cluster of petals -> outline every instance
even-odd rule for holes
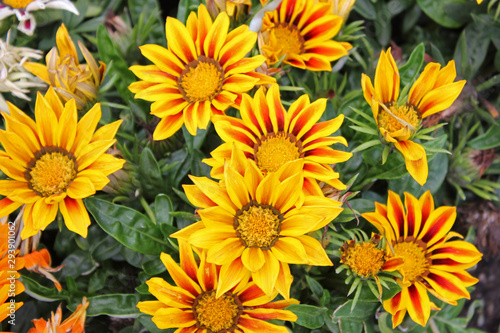
[[[212,121],[219,136],[224,142],[211,153],[212,157],[203,161],[212,167],[211,176],[221,180],[224,176],[224,164],[226,160],[230,160],[233,143],[244,151],[246,157],[255,161],[257,166],[264,174],[280,167],[284,164],[295,159],[302,159],[304,163],[304,177],[303,190],[306,195],[323,195],[317,181],[324,182],[339,190],[346,189],[345,185],[340,182],[338,173],[334,171],[331,165],[346,161],[351,157],[352,153],[335,150],[329,146],[338,143],[348,146],[346,140],[341,136],[329,137],[339,129],[344,119],[344,115],[319,123],[326,107],[326,99],[319,99],[311,103],[307,94],[300,96],[290,107],[288,111],[284,109],[280,99],[279,88],[277,84],[271,86],[267,92],[262,88],[258,89],[253,98],[244,93],[240,109],[241,119],[224,115],[214,116]]]
[[[332,71],[331,62],[347,55],[352,46],[351,44],[332,40],[342,28],[343,18],[332,13],[331,4],[304,0],[283,0],[274,11],[266,13],[263,19],[262,26],[259,36],[259,48],[266,57],[269,65],[276,64],[282,57],[284,63],[299,68],[314,71]]]
[[[162,140],[168,138],[185,125],[190,134],[196,135],[198,127],[205,130],[213,114],[223,114],[227,108],[239,105],[243,93],[247,92],[257,84],[269,84],[275,82],[271,77],[253,71],[265,61],[264,56],[244,57],[254,47],[257,37],[256,33],[248,30],[248,26],[242,25],[229,32],[230,21],[226,12],[221,12],[213,22],[204,4],[199,5],[198,14],[191,12],[185,25],[176,19],[168,16],[166,23],[166,37],[169,49],[156,45],[144,45],[140,47],[142,54],[151,61],[153,65],[129,67],[131,71],[142,80],[131,84],[128,88],[135,94],[135,98],[139,98],[154,102],[151,106],[151,113],[161,119],[153,134],[154,140]]]
[[[38,94],[35,107],[36,122],[15,106],[9,103],[10,115],[2,112],[6,125],[6,130],[0,130],[0,142],[5,150],[0,152],[0,168],[10,179],[0,180],[0,194],[6,197],[0,201],[0,217],[5,216],[25,204],[23,216],[24,225],[20,236],[24,239],[44,229],[54,220],[59,210],[68,229],[86,237],[90,219],[82,200],[100,190],[109,182],[108,175],[121,168],[125,161],[104,152],[116,142],[114,137],[122,121],[120,120],[96,129],[101,116],[100,104],[96,104],[79,121],[75,99],[63,104],[53,89],[49,88],[45,96]]]
[[[46,320],[42,318],[32,320],[34,326],[27,333],[64,333],[68,332],[77,333],[81,333],[85,332],[85,327],[86,311],[90,303],[87,301],[86,297],[83,297],[82,303],[78,305],[78,306],[74,313],[70,315],[67,319],[62,322],[62,309],[60,304],[57,309],[55,315],[52,311],[50,319]]]
[[[387,252],[404,258],[404,265],[398,269],[402,276],[402,280],[396,279],[402,288],[398,294],[383,303],[385,310],[392,314],[393,327],[401,323],[407,312],[416,323],[425,327],[430,316],[431,309],[438,309],[436,305],[431,302],[428,293],[449,304],[456,305],[458,300],[464,298],[470,299],[470,295],[466,288],[475,284],[478,280],[465,271],[481,260],[482,255],[475,246],[465,241],[449,239],[463,237],[455,232],[450,231],[456,218],[456,207],[444,206],[435,208],[433,197],[428,190],[418,199],[405,191],[405,205],[396,193],[389,191],[387,205],[375,203],[375,212],[361,214],[387,239]]]
[[[285,164],[277,171],[263,175],[253,160],[247,158],[234,144],[231,159],[225,166],[223,180],[216,182],[204,177],[189,176],[195,185],[184,185],[185,194],[194,206],[202,208],[197,211],[202,220],[174,233],[171,237],[185,240],[194,246],[207,250],[207,261],[221,266],[217,294],[221,295],[244,279],[250,274],[254,282],[269,296],[275,289],[288,300],[292,279],[289,264],[304,264],[322,266],[332,265],[320,242],[306,234],[325,226],[342,212],[341,203],[323,196],[304,196],[300,189],[303,185],[303,169],[304,161],[300,159]],[[237,231],[236,223],[239,216],[253,207],[262,212],[252,219],[251,226],[244,230]],[[266,221],[265,218],[279,218],[279,224],[272,230],[264,222],[258,227],[254,227],[257,220]],[[263,245],[255,245],[244,240],[243,231],[257,242],[266,238],[269,242]]]
[[[25,47],[18,47],[11,44],[10,43],[11,30],[7,34],[6,40],[0,39],[0,110],[5,112],[8,108],[2,93],[9,93],[16,97],[30,101],[30,97],[26,94],[30,92],[30,88],[46,86],[37,77],[29,73],[23,66],[24,63],[30,59],[37,59],[41,58],[41,51]]]
[[[31,62],[25,63],[24,67],[29,71],[37,76],[53,88],[64,102],[75,99],[78,109],[82,111],[88,103],[96,102],[99,88],[104,78],[104,73],[106,69],[106,65],[99,60],[99,66],[89,51],[80,40],[78,42],[79,48],[86,61],[86,64],[80,64],[76,48],[64,24],[62,24],[58,30],[56,36],[57,47],[53,47],[46,56],[46,61],[47,65]]]
[[[49,8],[68,10],[76,15],[80,15],[74,4],[69,0],[4,0],[0,2],[0,20],[15,14],[19,22],[18,30],[30,36],[32,35],[36,27],[36,22],[32,12]]]
[[[285,327],[272,324],[264,320],[273,319],[295,321],[298,317],[290,311],[284,310],[287,306],[298,303],[296,299],[283,300],[272,302],[277,293],[266,295],[248,276],[228,289],[224,296],[230,299],[233,307],[238,309],[228,309],[228,304],[221,303],[206,306],[204,315],[199,310],[200,301],[204,295],[210,297],[211,301],[215,303],[215,292],[219,286],[220,267],[207,261],[206,251],[200,251],[180,239],[179,243],[180,265],[175,262],[169,254],[161,253],[161,260],[167,269],[176,285],[172,285],[161,278],[156,277],[146,281],[150,292],[158,300],[139,302],[137,306],[141,312],[154,316],[152,319],[159,329],[178,328],[174,333],[241,332],[255,333],[262,332],[285,333],[289,332]],[[194,258],[193,249],[199,257],[199,262]],[[224,329],[216,330],[211,326],[222,327]]]
[[[417,131],[421,124],[421,120],[431,115],[444,110],[451,106],[462,90],[466,82],[465,80],[454,82],[456,75],[455,63],[452,59],[443,69],[439,63],[428,63],[419,77],[413,84],[410,90],[407,102],[403,105],[397,105],[400,91],[400,78],[398,68],[389,48],[387,52],[382,51],[378,63],[373,84],[368,76],[362,74],[362,86],[365,99],[371,107],[375,120],[385,141],[393,143],[397,150],[401,152],[404,157],[407,169],[411,176],[422,186],[427,180],[428,174],[428,167],[426,153],[423,146],[413,141],[412,137]],[[397,113],[402,110],[406,111],[406,115]],[[380,121],[382,116],[386,117],[384,122]],[[387,123],[396,124],[388,127]]]

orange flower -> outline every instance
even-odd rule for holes
[[[160,329],[179,328],[174,332],[181,333],[208,332],[212,333],[245,332],[253,332],[288,333],[287,327],[279,326],[265,321],[271,319],[295,321],[298,317],[290,311],[284,310],[288,305],[300,303],[294,299],[271,302],[278,293],[267,296],[262,291],[254,282],[248,280],[249,275],[243,280],[218,297],[216,297],[217,286],[220,282],[219,267],[206,261],[206,251],[197,252],[201,262],[196,262],[191,246],[180,239],[179,243],[180,265],[176,264],[170,255],[162,253],[161,259],[174,281],[175,285],[170,284],[161,278],[153,278],[147,281],[150,292],[159,300],[139,302],[137,306],[140,311],[153,316],[152,320]]]
[[[422,326],[426,326],[431,309],[438,309],[429,299],[428,292],[445,302],[456,306],[457,300],[471,297],[466,287],[474,285],[478,280],[465,271],[481,260],[482,254],[478,252],[475,246],[467,242],[458,240],[448,241],[454,237],[464,238],[455,232],[450,231],[456,218],[456,207],[449,207],[445,206],[435,209],[433,198],[429,190],[418,199],[405,191],[405,199],[406,213],[399,196],[390,190],[387,205],[375,203],[375,212],[361,214],[387,238],[387,252],[393,252],[395,256],[404,258],[404,264],[398,269],[403,276],[403,280],[396,279],[403,289],[391,299],[384,301],[383,305],[386,310],[393,315],[393,327],[400,325],[407,311],[414,321]]]
[[[42,318],[31,320],[35,326],[28,331],[28,333],[65,333],[69,332],[74,333],[80,333],[85,332],[84,328],[86,316],[86,310],[90,304],[87,301],[86,297],[83,297],[82,304],[79,305],[73,314],[61,323],[62,317],[62,312],[61,305],[59,305],[55,315],[52,311],[51,318],[47,321]]]
[[[54,283],[58,291],[62,290],[61,284],[59,282],[50,272],[57,272],[62,269],[63,265],[53,268],[51,266],[51,258],[50,254],[47,249],[43,249],[38,251],[34,251],[22,257],[25,261],[25,268],[30,271],[43,275]]]
[[[259,46],[266,57],[269,65],[275,64],[284,56],[283,62],[292,66],[313,71],[331,71],[331,62],[336,60],[348,54],[348,50],[352,48],[351,44],[337,42],[331,39],[338,33],[342,26],[343,18],[331,13],[331,5],[327,3],[316,3],[306,0],[283,0],[279,6],[274,11],[265,13],[261,31],[259,35]]]
[[[370,105],[376,122],[386,142],[392,143],[404,156],[406,167],[411,176],[422,186],[426,181],[428,176],[428,169],[426,153],[422,145],[410,140],[420,127],[422,119],[448,108],[458,96],[466,82],[465,80],[453,82],[456,76],[455,65],[453,59],[443,68],[437,63],[429,63],[419,77],[411,87],[407,102],[403,104],[397,104],[400,90],[400,78],[397,66],[389,48],[387,52],[381,52],[375,75],[374,86],[369,77],[363,74],[361,82],[365,99]]]
[[[326,98],[310,103],[308,95],[303,95],[289,107],[289,111],[285,110],[281,104],[278,85],[272,85],[266,94],[262,87],[257,91],[253,99],[245,93],[243,97],[240,112],[242,119],[226,116],[214,116],[213,121],[218,134],[225,142],[211,153],[212,158],[203,161],[212,167],[211,176],[217,179],[222,179],[224,174],[224,164],[226,160],[230,160],[233,142],[244,151],[246,157],[254,160],[259,168],[264,174],[277,171],[280,167],[288,162],[299,159],[304,160],[304,193],[311,195],[323,195],[317,181],[323,181],[340,190],[347,189],[339,180],[339,174],[334,171],[331,165],[348,160],[353,154],[332,149],[330,145],[340,143],[347,146],[346,140],[342,136],[334,137],[329,136],[338,130],[345,116],[340,115],[336,118],[325,122],[318,122],[326,107]]]
[[[163,140],[174,134],[184,124],[191,135],[196,135],[197,128],[206,129],[212,114],[223,114],[227,108],[239,105],[241,94],[250,90],[257,84],[266,84],[275,82],[275,80],[265,75],[253,71],[265,61],[264,56],[244,57],[253,48],[257,38],[256,33],[248,30],[248,26],[242,25],[228,33],[229,19],[226,12],[221,12],[213,23],[205,6],[200,4],[197,15],[193,11],[187,19],[186,26],[176,19],[168,16],[166,23],[166,35],[169,49],[156,45],[144,45],[140,47],[142,54],[155,64],[146,66],[131,66],[130,70],[143,81],[134,82],[128,88],[135,94],[135,98],[139,98],[154,102],[151,106],[151,113],[161,119],[153,135],[154,140]]]

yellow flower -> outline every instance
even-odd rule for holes
[[[6,319],[10,314],[14,314],[23,304],[23,302],[19,302],[11,303],[8,298],[21,293],[25,290],[23,284],[19,281],[20,275],[17,271],[21,270],[24,266],[24,259],[15,257],[19,251],[15,249],[14,244],[9,243],[9,233],[14,234],[13,229],[14,225],[5,223],[7,224],[0,224],[0,322]],[[15,281],[11,280],[13,271],[15,271],[14,275]]]
[[[330,4],[324,3],[316,3],[306,0],[283,0],[276,10],[265,14],[259,39],[259,46],[266,57],[269,65],[275,64],[284,56],[283,62],[292,66],[313,71],[331,71],[331,62],[345,56],[352,47],[349,43],[341,43],[331,40],[339,31],[342,25],[342,17],[332,14]]]
[[[355,3],[356,0],[318,0],[318,2],[321,2],[330,3],[332,7],[332,13],[339,16],[343,18],[344,24],[347,19],[352,8]]]
[[[50,52],[46,55],[47,66],[37,63],[27,62],[24,66],[29,71],[37,76],[52,87],[63,101],[67,102],[73,98],[75,99],[79,110],[84,109],[87,104],[97,101],[98,91],[100,86],[104,78],[104,73],[106,69],[106,65],[99,60],[99,67],[91,54],[82,42],[78,41],[79,48],[88,64],[80,64],[78,60],[78,55],[74,44],[64,24],[58,29],[56,37],[57,47],[52,48]]]
[[[194,246],[207,250],[207,261],[221,266],[217,296],[222,295],[250,274],[253,280],[267,295],[271,295],[275,289],[288,300],[290,286],[293,278],[288,264],[304,264],[325,266],[333,265],[319,242],[306,234],[324,227],[342,211],[340,202],[320,196],[303,196],[300,190],[303,185],[303,160],[295,160],[284,165],[277,171],[263,175],[253,160],[247,159],[243,152],[234,145],[230,160],[224,168],[224,180],[218,183],[207,178],[190,176],[195,185],[183,185],[189,200],[196,206],[203,208],[197,211],[202,220],[175,233],[172,237],[186,240]]]
[[[87,301],[86,297],[83,297],[82,304],[79,305],[73,314],[61,323],[62,317],[62,312],[61,305],[59,305],[55,315],[52,311],[52,317],[47,321],[42,318],[31,320],[35,326],[28,331],[28,333],[64,333],[69,332],[76,333],[80,333],[84,332],[85,321],[86,317],[86,310],[90,304]]]
[[[200,4],[197,15],[193,11],[187,19],[186,26],[176,19],[168,16],[166,23],[166,36],[169,48],[167,49],[157,45],[144,45],[140,47],[142,54],[155,64],[146,66],[131,66],[130,70],[143,81],[134,82],[129,87],[136,97],[154,102],[151,106],[151,113],[161,119],[153,135],[154,140],[163,140],[174,134],[184,124],[191,135],[196,135],[197,128],[206,129],[212,114],[223,114],[228,107],[239,105],[241,94],[250,90],[257,84],[273,83],[274,79],[253,71],[266,60],[261,56],[246,58],[245,55],[252,50],[257,37],[255,33],[248,30],[248,26],[242,25],[228,33],[229,19],[226,12],[220,13],[213,23],[205,6]]]
[[[375,75],[374,87],[369,77],[363,74],[361,82],[365,99],[370,105],[375,119],[381,133],[386,141],[393,144],[404,156],[406,167],[411,176],[421,185],[425,184],[428,176],[428,169],[426,153],[422,146],[411,139],[420,127],[422,119],[448,108],[458,96],[466,82],[465,80],[453,82],[456,76],[455,65],[453,60],[441,69],[440,63],[429,63],[419,77],[411,87],[407,102],[400,105],[398,101],[400,86],[400,79],[398,69],[389,48],[387,52],[382,51],[380,56]]]
[[[0,203],[0,217],[6,216],[22,205],[26,204],[23,216],[24,226],[20,236],[24,239],[42,230],[55,219],[59,210],[68,229],[86,237],[90,220],[82,200],[100,190],[109,182],[108,175],[121,168],[125,161],[105,153],[116,141],[114,137],[122,120],[101,127],[96,132],[96,127],[101,117],[100,104],[96,104],[78,123],[75,99],[63,104],[51,87],[44,98],[39,92],[35,107],[35,121],[9,102],[10,115],[2,112],[6,125],[6,130],[0,130],[0,142],[5,150],[0,152],[0,168],[11,180],[0,180],[0,195],[6,196]]]
[[[245,19],[249,12],[252,6],[251,0],[207,0],[207,8],[213,18],[216,18],[219,13],[225,11],[231,20],[236,23],[240,21]]]
[[[438,309],[429,299],[428,292],[445,302],[456,306],[458,299],[471,297],[466,287],[476,284],[478,280],[465,271],[481,260],[482,254],[478,252],[475,246],[467,242],[458,240],[448,241],[454,237],[464,238],[455,232],[450,231],[456,218],[456,207],[443,206],[435,209],[433,198],[429,190],[418,199],[405,191],[405,200],[406,212],[399,196],[390,190],[387,205],[375,203],[375,212],[361,214],[387,238],[387,252],[391,251],[395,256],[404,258],[404,264],[398,269],[403,276],[403,280],[396,279],[403,289],[391,299],[384,301],[383,305],[386,310],[393,315],[393,327],[399,325],[407,312],[416,323],[425,326],[429,318],[431,309]]]
[[[329,137],[337,131],[342,123],[344,116],[341,115],[334,119],[323,122],[318,122],[326,108],[326,99],[319,99],[311,104],[308,95],[303,95],[291,105],[288,112],[283,108],[280,98],[278,85],[274,84],[267,92],[262,88],[257,91],[253,99],[248,95],[244,93],[240,111],[242,119],[226,116],[213,116],[213,122],[219,136],[225,142],[211,153],[212,158],[203,161],[212,167],[211,176],[221,180],[224,176],[224,166],[225,160],[230,159],[233,142],[243,150],[248,158],[253,159],[263,173],[274,172],[287,162],[299,159],[304,160],[304,190],[306,194],[323,196],[317,181],[323,181],[343,191],[346,187],[338,180],[339,176],[330,165],[348,160],[352,155],[351,153],[335,150],[329,146],[335,143],[341,143],[347,146],[346,140],[342,137]]]
[[[391,272],[399,268],[403,263],[403,257],[394,257],[383,249],[379,248],[379,244],[381,239],[380,235],[373,235],[370,241],[358,242],[354,240],[346,241],[340,249],[341,253],[341,262],[347,266],[351,272],[360,277],[365,278],[374,278],[377,284],[379,295],[380,298],[382,295],[382,288],[378,274],[384,271]]]
[[[213,333],[234,332],[257,332],[288,333],[287,327],[277,326],[264,320],[273,319],[295,321],[298,317],[290,311],[283,309],[288,306],[299,302],[294,299],[271,302],[278,293],[267,296],[262,292],[254,282],[248,280],[248,276],[239,284],[234,286],[220,296],[216,297],[217,286],[220,282],[219,267],[206,261],[206,251],[197,252],[200,259],[199,263],[196,262],[191,246],[181,240],[179,241],[180,265],[176,264],[170,255],[162,253],[161,259],[176,285],[170,284],[161,278],[153,278],[147,281],[150,293],[159,300],[139,302],[137,306],[140,311],[153,316],[152,321],[161,329],[180,328],[174,332],[209,332]]]

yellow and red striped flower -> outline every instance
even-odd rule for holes
[[[456,207],[450,207],[446,206],[435,208],[433,198],[429,190],[418,199],[405,191],[405,200],[406,212],[399,196],[390,190],[387,205],[375,203],[375,212],[365,213],[361,215],[377,228],[387,239],[387,251],[393,251],[395,256],[404,258],[404,264],[398,269],[402,275],[403,280],[397,280],[403,289],[391,299],[384,301],[383,305],[386,310],[393,315],[393,328],[401,323],[407,312],[414,321],[422,326],[426,326],[431,309],[438,309],[430,300],[428,292],[444,302],[455,305],[457,300],[471,297],[466,287],[474,285],[478,280],[465,271],[481,260],[482,255],[475,246],[467,242],[459,240],[448,241],[454,237],[464,238],[455,232],[450,231],[456,218]]]
[[[459,95],[466,82],[465,80],[454,82],[456,75],[455,64],[453,60],[441,69],[441,65],[437,63],[429,63],[419,77],[411,87],[407,102],[398,105],[398,99],[400,91],[400,78],[397,66],[389,48],[387,52],[382,51],[377,66],[373,86],[370,78],[363,73],[361,81],[365,99],[371,107],[373,115],[381,133],[386,141],[394,144],[397,150],[401,152],[404,157],[407,169],[411,176],[422,186],[426,181],[428,176],[428,169],[426,153],[422,145],[412,141],[412,137],[421,126],[422,119],[448,108]]]
[[[168,16],[166,23],[166,36],[168,43],[168,49],[155,45],[144,45],[140,47],[142,54],[154,63],[154,65],[129,67],[131,71],[142,80],[131,84],[128,88],[139,98],[154,102],[151,106],[151,113],[161,119],[153,135],[154,140],[161,140],[170,137],[184,124],[191,135],[196,135],[197,128],[206,129],[212,114],[223,114],[227,108],[239,105],[241,94],[250,90],[257,84],[266,84],[276,82],[271,78],[253,71],[265,61],[264,56],[244,57],[253,48],[257,38],[256,33],[248,30],[248,26],[242,25],[228,33],[229,19],[226,12],[221,12],[213,23],[205,6],[200,4],[197,15],[193,11],[187,19],[186,26],[176,19]]]
[[[152,320],[160,329],[177,328],[176,333],[202,332],[220,333],[225,332],[242,332],[255,333],[259,332],[288,333],[287,328],[270,323],[264,320],[273,319],[295,321],[298,317],[290,311],[284,310],[288,305],[300,303],[294,299],[271,302],[278,293],[266,296],[254,282],[248,280],[249,274],[245,279],[222,294],[216,297],[217,286],[221,283],[219,267],[206,261],[206,251],[197,252],[200,259],[199,263],[196,262],[191,246],[180,239],[179,243],[180,257],[180,266],[175,262],[169,254],[161,253],[161,259],[170,274],[176,285],[172,285],[161,278],[153,278],[147,281],[150,293],[159,300],[139,302],[137,306],[140,311],[153,316]]]
[[[283,165],[279,170],[263,175],[253,160],[247,159],[242,151],[233,144],[233,150],[224,171],[224,179],[218,183],[207,178],[190,176],[195,185],[183,185],[185,192],[192,204],[202,208],[196,212],[202,217],[200,221],[173,234],[172,237],[186,240],[195,247],[207,249],[207,261],[221,266],[220,281],[217,294],[222,295],[250,274],[253,280],[267,295],[271,295],[275,289],[288,300],[292,279],[289,264],[305,264],[323,266],[333,265],[319,241],[306,234],[324,227],[342,211],[341,203],[322,196],[302,196],[303,178],[303,159],[296,160]]]
[[[259,46],[269,65],[275,64],[284,56],[283,62],[292,66],[313,71],[331,71],[331,62],[336,60],[348,54],[348,50],[352,48],[351,44],[332,40],[342,28],[343,17],[331,14],[331,5],[327,3],[316,3],[306,0],[283,0],[276,10],[266,13],[263,19],[262,27],[259,37]]]
[[[10,115],[2,112],[6,125],[6,130],[0,130],[0,142],[5,150],[0,152],[0,168],[10,179],[0,181],[0,195],[7,196],[0,201],[0,217],[6,216],[21,206],[25,205],[23,216],[24,226],[20,236],[24,239],[35,234],[49,225],[60,211],[68,229],[86,237],[90,219],[82,200],[100,190],[109,182],[108,175],[121,168],[125,161],[104,152],[116,142],[114,137],[122,121],[120,120],[96,129],[101,116],[100,104],[97,104],[78,121],[76,102],[72,99],[64,105],[51,87],[50,88],[45,96],[38,94],[35,107],[35,122],[15,106],[9,103]]]
[[[99,67],[92,55],[82,42],[78,41],[79,48],[86,61],[86,65],[79,62],[76,48],[64,24],[62,24],[58,30],[56,36],[57,47],[53,47],[50,52],[46,55],[46,65],[30,62],[25,63],[24,66],[28,71],[37,76],[53,88],[65,103],[74,98],[79,110],[83,110],[89,103],[93,103],[97,100],[99,88],[104,78],[104,73],[106,69],[106,65],[99,60]]]
[[[303,95],[286,111],[281,103],[278,85],[272,85],[266,94],[263,88],[259,89],[253,98],[244,93],[240,110],[242,119],[226,116],[213,116],[213,122],[219,136],[225,142],[211,153],[212,158],[203,161],[212,167],[211,176],[221,180],[224,176],[224,166],[225,160],[230,160],[233,143],[245,152],[246,157],[254,160],[259,168],[264,174],[277,171],[280,167],[288,162],[299,159],[304,161],[304,193],[321,196],[322,192],[317,181],[323,181],[342,191],[347,187],[339,181],[339,174],[334,171],[331,165],[348,160],[352,155],[351,153],[335,150],[329,146],[335,143],[341,143],[347,146],[346,140],[342,137],[330,137],[342,124],[344,116],[340,115],[334,119],[322,122],[318,122],[324,112],[326,105],[326,99],[320,99],[311,103],[307,94]]]
[[[82,333],[86,330],[84,329],[86,316],[86,311],[89,305],[87,301],[86,297],[83,297],[82,304],[79,305],[73,314],[61,323],[62,317],[62,310],[60,304],[57,309],[55,314],[52,312],[50,319],[46,321],[42,318],[32,320],[35,327],[31,328],[27,333],[65,333],[69,332],[74,333]]]

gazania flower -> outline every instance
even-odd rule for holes
[[[106,68],[105,64],[99,61],[99,67],[91,54],[82,42],[78,41],[79,48],[85,59],[88,64],[80,64],[78,58],[77,50],[64,24],[58,29],[56,36],[57,47],[53,47],[50,52],[46,55],[46,66],[38,63],[29,62],[24,65],[26,69],[37,76],[52,87],[63,101],[66,102],[74,98],[79,110],[84,109],[87,103],[91,103],[96,102],[99,88],[104,78],[104,73]]]
[[[331,71],[331,62],[345,56],[352,47],[349,43],[340,43],[331,39],[339,32],[343,21],[342,17],[332,14],[330,3],[317,3],[305,0],[283,0],[276,10],[272,12],[266,12],[259,37],[259,47],[270,65],[275,64],[284,56],[283,62],[292,66],[313,71]]]
[[[47,8],[63,9],[71,12],[78,16],[79,13],[75,6],[68,0],[4,0],[0,2],[0,20],[3,20],[4,18],[15,14],[19,21],[18,30],[30,36],[33,34],[36,24],[34,17],[31,12]]]
[[[252,6],[252,0],[207,0],[207,8],[210,14],[215,19],[219,13],[225,11],[231,20],[236,23],[242,21],[247,17]]]
[[[283,326],[277,326],[264,320],[273,319],[295,321],[298,317],[290,311],[284,310],[288,305],[300,303],[294,299],[271,302],[278,293],[273,293],[270,297],[266,296],[253,281],[248,281],[248,276],[240,283],[217,297],[216,292],[217,286],[220,280],[220,274],[217,266],[206,261],[206,251],[198,252],[200,263],[196,262],[192,249],[186,242],[179,241],[180,253],[180,266],[175,262],[169,254],[161,253],[161,260],[169,272],[176,285],[172,285],[160,278],[153,278],[147,281],[150,293],[159,300],[139,302],[137,306],[140,311],[153,316],[152,320],[160,329],[177,328],[176,333],[187,332],[209,332],[213,333],[232,332],[279,332],[286,333],[289,331]]]
[[[456,76],[455,65],[453,60],[441,69],[439,63],[429,63],[419,77],[411,87],[407,102],[399,104],[398,100],[400,87],[400,81],[398,69],[389,48],[387,52],[382,51],[380,56],[375,75],[374,87],[369,77],[363,74],[361,81],[365,99],[370,105],[376,122],[386,142],[392,143],[404,156],[406,167],[411,176],[422,186],[426,181],[428,176],[428,169],[426,153],[421,145],[411,140],[413,136],[420,127],[422,119],[448,108],[458,96],[466,82],[465,80],[453,82]]]
[[[324,227],[342,211],[340,202],[320,196],[303,196],[300,190],[303,185],[303,160],[299,159],[285,164],[278,170],[264,176],[254,161],[246,158],[243,152],[234,145],[231,158],[224,170],[224,181],[218,183],[207,178],[190,176],[195,185],[183,185],[189,200],[196,206],[203,208],[197,211],[202,220],[175,233],[172,237],[186,240],[194,246],[207,250],[207,261],[222,266],[220,274],[217,295],[222,295],[250,274],[253,280],[268,296],[275,289],[288,300],[292,278],[288,264],[304,264],[324,266],[333,265],[321,245],[317,240],[306,234]]]
[[[0,152],[0,168],[11,180],[0,180],[0,195],[6,196],[0,203],[0,217],[9,214],[22,205],[26,204],[23,216],[24,226],[20,236],[24,239],[42,230],[55,219],[59,210],[68,229],[86,237],[90,220],[82,200],[100,190],[109,182],[108,175],[121,168],[125,161],[105,153],[116,141],[114,137],[122,120],[103,126],[95,131],[101,116],[100,104],[96,104],[78,123],[75,99],[65,104],[61,103],[54,90],[50,87],[44,98],[39,92],[35,107],[36,123],[14,105],[9,104],[10,115],[2,113],[6,124],[6,130],[0,130],[0,142],[5,150]]]
[[[346,241],[340,249],[341,253],[341,262],[355,275],[363,279],[370,278],[375,279],[378,289],[378,297],[382,297],[382,286],[380,280],[379,273],[395,271],[397,269],[403,264],[403,257],[394,257],[379,246],[381,238],[379,235],[372,235],[371,239],[367,241],[357,242],[353,240]],[[337,273],[341,269],[342,265],[337,269]]]
[[[60,271],[64,265],[61,265],[57,267],[51,267],[51,258],[50,254],[47,249],[40,249],[42,250],[32,252],[21,257],[25,260],[25,268],[28,270],[42,275],[46,278],[52,281],[56,287],[58,291],[62,291],[62,287],[59,282],[51,273]]]
[[[11,93],[13,96],[30,101],[30,99],[26,94],[30,92],[29,88],[46,86],[37,77],[29,73],[22,65],[30,58],[37,59],[41,58],[41,51],[25,47],[17,47],[10,44],[10,29],[4,42],[4,40],[0,38],[0,111],[6,112],[8,108],[2,95],[4,93]]]
[[[242,93],[249,91],[257,84],[273,83],[274,79],[253,71],[266,60],[261,56],[245,58],[246,54],[252,50],[257,37],[255,33],[248,30],[248,26],[242,25],[228,33],[229,19],[225,12],[221,12],[213,23],[205,6],[201,4],[198,9],[198,15],[191,13],[185,26],[175,18],[168,17],[166,23],[166,37],[170,48],[166,49],[157,45],[145,45],[140,47],[142,54],[154,63],[154,65],[129,67],[142,81],[132,83],[129,88],[139,98],[154,102],[151,107],[151,113],[162,119],[153,134],[154,140],[163,140],[174,134],[184,123],[189,133],[196,136],[197,128],[206,129],[212,114],[223,114],[228,107],[238,105]]]
[[[86,310],[90,304],[87,301],[86,297],[83,297],[82,304],[79,305],[73,314],[61,323],[62,317],[62,312],[61,305],[59,305],[56,311],[56,315],[52,312],[51,318],[47,321],[42,318],[33,320],[32,321],[35,327],[31,328],[27,333],[64,333],[68,332],[77,333],[81,333],[85,331],[84,329],[86,316]]]
[[[224,175],[224,166],[225,160],[230,160],[233,143],[244,151],[247,158],[253,159],[263,173],[274,172],[287,162],[299,159],[304,160],[304,192],[314,195],[323,195],[316,179],[325,182],[339,189],[345,189],[345,185],[339,181],[339,174],[333,171],[330,165],[348,160],[353,154],[335,150],[329,146],[335,143],[341,143],[347,146],[346,140],[342,137],[328,137],[338,130],[343,121],[343,114],[332,120],[322,122],[318,122],[326,107],[326,99],[320,99],[311,103],[307,94],[302,96],[290,106],[289,111],[285,110],[281,104],[278,85],[272,85],[266,94],[262,87],[257,91],[253,99],[245,93],[240,109],[242,119],[226,116],[213,116],[213,122],[218,134],[225,142],[210,154],[214,157],[203,161],[212,167],[211,176],[218,179],[222,179]]]
[[[19,251],[15,249],[14,243],[12,245],[8,242],[9,236],[9,232],[14,233],[12,224],[6,224],[0,224],[0,322],[7,318],[10,314],[14,314],[23,304],[23,302],[19,302],[11,303],[8,298],[21,293],[25,290],[23,284],[19,281],[20,275],[17,271],[21,270],[24,266],[24,259],[15,257]],[[14,277],[15,281],[11,279]],[[13,275],[12,272],[16,272]]]
[[[392,314],[393,327],[399,325],[407,312],[416,323],[425,326],[429,318],[431,309],[438,308],[430,301],[428,292],[444,302],[455,305],[457,300],[470,297],[467,287],[475,284],[478,280],[465,271],[480,261],[482,254],[478,252],[475,246],[467,242],[459,240],[449,241],[453,237],[463,237],[451,230],[456,217],[456,207],[443,206],[435,209],[433,198],[429,190],[418,199],[405,191],[405,199],[406,213],[399,196],[390,190],[387,205],[375,203],[375,212],[366,213],[361,215],[375,226],[384,236],[387,240],[387,251],[393,251],[395,256],[404,258],[404,264],[398,269],[404,280],[397,280],[403,289],[391,299],[384,301],[383,305],[386,311]]]

